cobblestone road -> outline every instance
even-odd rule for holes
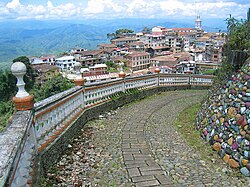
[[[201,160],[199,153],[194,151],[178,133],[172,125],[182,110],[200,101],[206,93],[205,91],[177,91],[175,92],[168,92],[137,101],[101,116],[99,120],[89,122],[82,131],[83,135],[75,139],[73,144],[69,146],[69,151],[65,154],[57,165],[56,172],[48,174],[48,179],[56,184],[52,186],[157,186],[196,186],[200,187],[205,186],[248,186],[249,182],[244,182],[243,178],[229,176],[219,168],[223,165],[228,170],[221,160],[221,165],[213,165]]]

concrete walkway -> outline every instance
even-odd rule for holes
[[[75,139],[73,144],[69,146],[69,152],[63,156],[61,160],[57,165],[58,174],[49,173],[48,181],[55,184],[52,186],[143,186],[187,186],[191,187],[216,186],[245,186],[250,185],[244,179],[228,175],[220,170],[223,166],[226,171],[230,170],[220,159],[218,164],[209,163],[201,159],[199,153],[194,151],[178,133],[172,125],[181,111],[189,106],[201,101],[206,92],[204,91],[178,91],[164,93],[131,103],[128,105],[100,116],[100,120],[92,121],[85,125],[82,136]]]

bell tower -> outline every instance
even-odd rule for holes
[[[202,21],[201,21],[199,13],[198,12],[197,17],[195,21],[195,29],[200,30],[202,29]]]

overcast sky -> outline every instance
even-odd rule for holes
[[[0,0],[0,19],[74,19],[97,18],[105,19],[116,18],[178,18],[195,17],[198,10],[202,18],[227,18],[229,14],[237,18],[246,18],[246,13],[250,5],[250,0],[176,0],[48,0]]]

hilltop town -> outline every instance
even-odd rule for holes
[[[202,20],[198,14],[193,28],[167,28],[160,26],[156,26],[151,29],[145,27],[142,32],[134,33],[134,31],[126,29],[120,29],[114,33],[108,33],[106,37],[110,38],[110,43],[104,44],[99,44],[95,50],[88,50],[84,48],[77,48],[71,49],[69,53],[65,53],[65,55],[58,57],[51,55],[30,58],[31,64],[38,74],[37,81],[42,83],[60,72],[67,78],[73,79],[77,76],[74,67],[76,62],[80,62],[82,76],[88,81],[92,82],[97,81],[111,79],[118,77],[119,71],[123,70],[127,76],[141,75],[142,74],[153,73],[156,67],[160,68],[161,73],[203,74],[207,74],[211,73],[221,65],[222,61],[222,47],[225,42],[225,33],[208,33],[202,29]]]

